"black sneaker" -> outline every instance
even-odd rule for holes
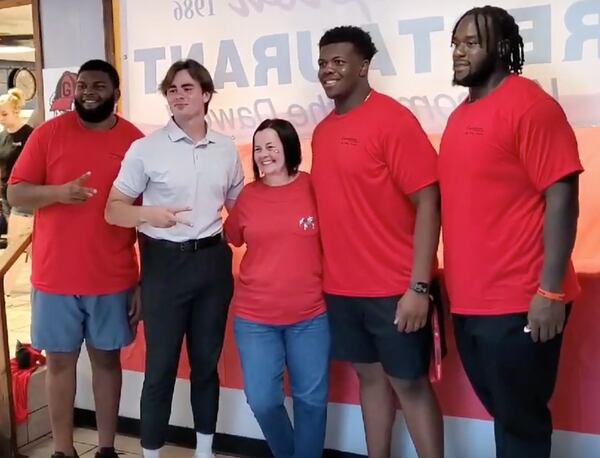
[[[103,448],[99,449],[99,451],[95,453],[95,458],[118,458],[118,453],[116,453],[115,449],[111,447],[112,448]]]
[[[62,452],[55,452],[52,456],[51,454],[51,458],[79,458],[79,457],[76,451],[74,451],[74,456],[66,455]]]

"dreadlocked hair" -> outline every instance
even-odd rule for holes
[[[456,33],[458,26],[463,19],[468,16],[473,16],[479,40],[481,42],[481,34],[479,18],[482,17],[485,28],[486,44],[488,53],[492,46],[497,47],[499,42],[506,40],[508,41],[508,49],[502,47],[499,52],[499,56],[506,69],[515,74],[521,74],[524,62],[524,45],[522,37],[519,32],[519,27],[512,16],[505,10],[500,7],[488,6],[474,8],[466,12],[457,22],[452,33],[452,38]],[[490,31],[490,21],[495,35],[495,39],[492,43]]]

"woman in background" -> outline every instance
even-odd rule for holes
[[[7,237],[9,241],[18,234],[32,229],[32,213],[24,209],[11,209],[7,201],[6,195],[7,183],[13,167],[23,148],[33,130],[20,115],[21,110],[25,103],[24,96],[20,89],[12,88],[5,94],[0,96],[0,125],[4,128],[0,133],[0,196],[2,213],[8,225],[8,233]]]
[[[330,336],[322,290],[321,250],[316,210],[310,176],[298,170],[301,160],[301,148],[297,132],[289,122],[281,119],[267,119],[257,128],[253,138],[253,167],[255,180],[243,189],[225,224],[225,231],[228,241],[238,247],[246,243],[247,249],[242,260],[233,300],[235,337],[241,359],[247,400],[275,457],[280,458],[316,458],[322,456],[326,424]],[[293,428],[284,405],[284,371],[287,366],[293,400],[294,422]]]
[[[7,200],[7,183],[16,161],[23,149],[33,129],[20,115],[25,102],[23,93],[20,89],[14,88],[9,90],[7,94],[0,95],[0,125],[4,128],[0,132],[0,203],[1,207],[0,222],[2,227],[1,234],[6,233],[6,239],[0,239],[0,248],[4,248],[14,242],[20,234],[31,232],[33,228],[33,216],[31,211],[26,209],[11,208]],[[23,257],[6,273],[4,288],[6,295],[10,296],[11,292],[23,266]]]

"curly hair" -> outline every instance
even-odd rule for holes
[[[319,49],[329,44],[342,43],[351,43],[357,51],[362,57],[370,62],[373,57],[377,52],[377,48],[375,46],[369,33],[359,27],[353,26],[339,26],[326,31],[319,41]]]

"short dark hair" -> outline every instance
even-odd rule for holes
[[[119,89],[120,85],[120,80],[119,75],[117,71],[114,66],[107,62],[103,60],[98,59],[94,59],[86,62],[79,68],[77,75],[78,76],[82,73],[88,71],[99,71],[107,74],[113,85],[115,89]]]
[[[200,86],[203,93],[209,92],[211,96],[216,92],[213,80],[207,69],[201,64],[195,60],[191,59],[187,59],[177,61],[171,65],[160,85],[160,91],[165,97],[169,88],[170,88],[177,73],[183,70],[187,70],[193,80],[195,80]],[[205,112],[207,111],[210,100],[205,103]]]
[[[252,146],[252,160],[254,176],[256,180],[260,179],[260,173],[254,157],[255,137],[258,132],[268,129],[273,129],[277,134],[283,146],[283,152],[287,171],[289,176],[291,176],[297,173],[302,160],[301,147],[300,139],[296,130],[290,122],[283,119],[275,118],[265,120],[258,126],[253,135]]]
[[[351,43],[357,51],[362,57],[370,62],[377,52],[377,48],[375,46],[369,33],[359,27],[353,26],[339,26],[326,31],[319,41],[319,49],[329,44],[344,43]]]
[[[507,40],[508,44],[508,49],[500,53],[499,57],[507,71],[517,74],[521,74],[524,63],[524,43],[517,24],[513,16],[500,7],[488,6],[473,8],[462,15],[456,23],[452,33],[451,40],[453,39],[459,24],[466,17],[473,16],[479,40],[481,43],[481,32],[479,22],[481,16],[484,20],[487,51],[492,50],[491,46],[496,47],[500,41]],[[493,31],[494,41],[492,44],[490,29],[488,23],[488,18],[491,23]]]

